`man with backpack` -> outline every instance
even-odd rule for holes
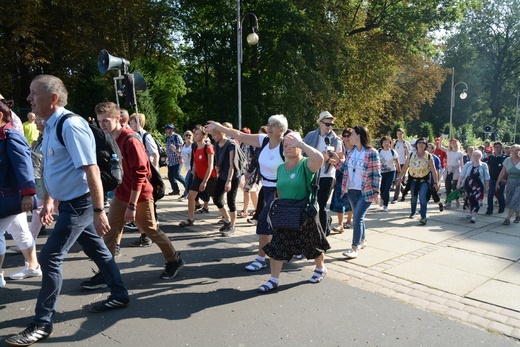
[[[44,178],[47,190],[40,216],[42,224],[47,225],[53,223],[53,199],[60,201],[58,219],[52,232],[40,252],[39,260],[43,275],[40,290],[35,308],[35,315],[32,321],[23,332],[7,338],[5,342],[10,345],[27,346],[48,338],[53,333],[53,320],[63,280],[62,267],[65,256],[76,241],[82,246],[84,251],[98,266],[107,286],[111,288],[111,294],[108,299],[92,306],[90,312],[103,313],[113,309],[126,307],[129,303],[129,296],[116,263],[101,237],[111,229],[103,208],[103,191],[98,167],[96,163],[95,140],[86,120],[80,117],[70,117],[63,125],[64,146],[53,135],[56,130],[56,124],[68,111],[64,108],[67,103],[68,92],[64,84],[59,78],[49,75],[38,75],[31,83],[28,99],[34,112],[45,121],[45,133],[49,135],[44,137],[42,148],[45,163]]]
[[[161,250],[166,262],[165,270],[160,275],[160,279],[172,279],[183,266],[184,262],[176,251],[168,237],[158,227],[153,211],[153,187],[149,180],[151,176],[150,164],[143,145],[135,133],[129,128],[122,128],[119,121],[120,115],[118,106],[111,102],[97,104],[95,109],[101,128],[111,133],[115,139],[121,151],[123,159],[123,181],[115,190],[110,205],[108,218],[112,229],[103,237],[110,252],[114,255],[116,250],[117,238],[121,234],[126,223],[135,222],[141,232],[145,233]],[[104,288],[104,277],[97,275],[81,284],[82,288],[89,289]]]
[[[146,119],[144,114],[140,113],[139,115],[133,114],[130,116],[129,121],[130,128],[137,134],[141,137],[144,146],[151,166],[153,166],[159,171],[159,153],[158,146],[155,140],[149,133],[144,130]],[[147,247],[152,245],[152,241],[145,233],[141,233],[141,235],[134,241],[129,244],[130,247]],[[154,212],[156,221],[158,221],[156,200],[154,203]]]
[[[302,141],[308,145],[319,150],[324,156],[325,161],[319,173],[319,187],[317,200],[319,207],[319,211],[320,223],[327,236],[330,234],[330,225],[332,218],[327,216],[326,206],[332,192],[336,169],[335,166],[338,162],[332,154],[334,151],[342,162],[344,158],[343,144],[341,139],[334,133],[333,129],[335,117],[328,111],[322,111],[317,120],[319,128],[308,133]]]

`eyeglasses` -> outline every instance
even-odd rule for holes
[[[330,123],[320,122],[323,124],[327,127],[335,126],[334,125],[334,123]]]

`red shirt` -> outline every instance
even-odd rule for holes
[[[441,164],[441,167],[444,169],[446,165],[447,155],[445,151],[441,149],[437,148],[436,148],[434,152],[434,154],[438,156],[440,160]]]
[[[208,159],[205,153],[206,150],[207,155],[212,154],[214,158],[215,152],[213,147],[210,143],[204,150],[204,146],[201,148],[197,148],[193,154],[196,176],[203,180],[209,167],[208,163]],[[216,177],[217,175],[216,170],[217,169],[213,168],[210,177]]]
[[[122,161],[123,173],[123,178],[122,183],[118,186],[114,192],[115,196],[123,201],[128,202],[130,198],[131,190],[141,191],[137,202],[148,201],[153,197],[153,188],[148,179],[151,175],[149,160],[144,146],[131,128],[123,128],[116,141],[123,157]]]

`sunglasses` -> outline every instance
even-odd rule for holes
[[[184,136],[186,137],[191,137],[193,136],[188,134],[186,135]]]
[[[323,124],[328,127],[334,126],[334,123],[330,123],[320,122]]]
[[[345,133],[347,134],[342,134],[342,137],[345,138],[350,138],[351,134]]]

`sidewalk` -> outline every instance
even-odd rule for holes
[[[333,233],[328,238],[332,248],[327,253],[328,277],[343,281],[355,287],[389,297],[427,311],[451,318],[473,326],[520,339],[520,224],[502,225],[506,213],[489,215],[483,215],[486,208],[482,208],[476,223],[470,223],[461,207],[457,209],[438,211],[437,204],[429,203],[428,223],[424,226],[419,224],[419,217],[409,220],[410,204],[408,200],[390,206],[390,213],[384,213],[380,207],[372,207],[366,217],[368,247],[360,251],[358,259],[348,260],[340,253],[351,246],[352,228],[341,234]],[[247,223],[245,218],[237,219],[235,236],[223,240],[245,248],[256,249],[257,243],[254,226]],[[160,202],[160,217],[175,225],[186,218],[185,203],[177,202],[175,198],[169,197]],[[211,214],[196,215],[196,225],[189,228],[199,232],[218,231],[214,224],[218,219],[216,208],[210,204]],[[237,209],[241,209],[241,192],[238,193]],[[309,261],[308,270],[312,271],[314,265]],[[333,225],[337,225],[337,219],[333,215]]]

